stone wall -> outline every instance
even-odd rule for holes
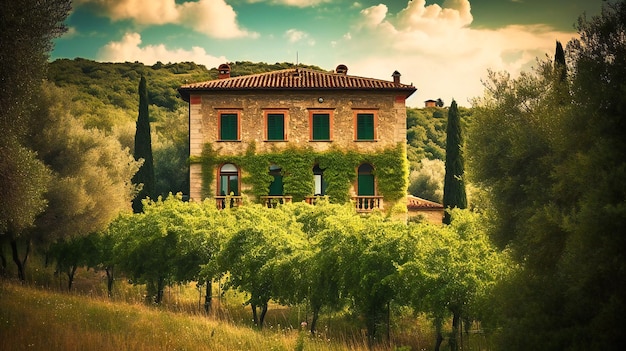
[[[399,143],[406,144],[406,108],[403,95],[379,90],[366,92],[326,91],[307,91],[303,92],[285,91],[234,92],[215,92],[191,95],[189,127],[190,131],[190,154],[192,158],[200,156],[206,143],[210,143],[219,155],[240,155],[245,152],[251,142],[254,142],[257,153],[280,150],[288,146],[309,147],[318,152],[326,151],[331,147],[360,152],[365,152],[393,147]],[[285,131],[287,136],[285,141],[267,141],[265,135],[264,111],[282,111],[286,112]],[[310,141],[309,115],[312,112],[331,112],[331,141]],[[240,141],[220,141],[218,126],[219,113],[230,111],[238,113],[240,117]],[[376,141],[355,141],[355,119],[358,112],[374,113],[376,122]],[[190,170],[190,197],[198,202],[201,198],[201,166],[195,163]]]

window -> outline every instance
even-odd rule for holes
[[[323,174],[324,170],[319,167],[320,166],[316,164],[313,168],[314,180],[314,195],[317,196],[324,196],[325,194],[326,189],[327,185],[325,181],[324,182]]]
[[[283,181],[282,170],[279,166],[275,165],[271,165],[269,169],[269,174],[273,176],[273,180],[269,187],[269,196],[283,196]]]
[[[229,195],[240,196],[239,185],[239,174],[238,170],[236,166],[232,164],[225,164],[220,168],[219,185],[218,183],[219,193],[220,196],[225,196]]]
[[[356,140],[376,140],[376,135],[375,131],[376,129],[376,122],[375,113],[370,112],[364,113],[360,112],[356,114]]]
[[[236,112],[220,112],[219,115],[218,127],[219,131],[219,140],[226,141],[234,141],[239,140],[239,113],[235,111]]]
[[[266,140],[271,141],[279,141],[286,140],[285,126],[286,124],[286,113],[281,111],[264,111],[265,118],[266,132]]]
[[[358,181],[357,192],[358,196],[375,196],[375,182],[373,172],[373,167],[369,164],[361,164],[358,169],[358,176],[357,183]]]
[[[315,141],[328,141],[332,140],[332,128],[333,118],[332,111],[328,110],[311,110],[309,116],[310,140]]]

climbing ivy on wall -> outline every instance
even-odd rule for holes
[[[290,147],[286,149],[257,154],[255,144],[251,143],[243,155],[221,156],[216,153],[211,144],[204,145],[202,156],[198,159],[190,161],[202,164],[203,187],[202,191],[204,198],[212,195],[211,188],[214,184],[214,178],[215,167],[223,163],[232,163],[238,165],[243,171],[242,182],[251,188],[246,193],[255,197],[267,195],[269,186],[274,178],[268,172],[270,164],[277,165],[282,169],[284,193],[293,196],[293,201],[302,201],[306,196],[310,196],[314,187],[314,179],[312,169],[316,162],[324,171],[324,179],[328,185],[326,192],[331,202],[342,203],[349,201],[350,197],[350,189],[356,179],[358,166],[363,163],[369,163],[373,165],[378,187],[378,193],[390,201],[396,201],[405,196],[408,184],[408,163],[403,145],[399,143],[394,147],[367,153],[334,149],[323,152],[316,152],[309,148]]]

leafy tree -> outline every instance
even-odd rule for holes
[[[129,205],[135,190],[130,181],[138,166],[127,149],[123,149],[115,138],[95,129],[85,129],[79,120],[67,113],[67,98],[62,90],[51,85],[45,85],[46,89],[41,96],[43,103],[32,131],[33,139],[32,145],[46,165],[53,171],[51,186],[45,195],[49,205],[46,211],[36,219],[36,232],[42,242],[52,242],[56,239],[68,236],[81,236],[104,230],[120,211],[129,210]]]
[[[453,208],[458,208],[462,209],[467,208],[467,198],[465,189],[464,172],[463,142],[460,119],[456,102],[453,100],[448,111],[447,138],[446,143],[445,177],[444,181],[443,202],[444,208],[448,209]],[[443,218],[443,223],[450,224],[450,215],[447,210]]]
[[[561,80],[562,73],[553,62],[542,62],[536,70],[512,80],[508,75],[493,75],[487,95],[476,103],[468,153],[473,176],[489,193],[496,215],[491,235],[501,246],[509,248],[522,269],[500,288],[507,294],[502,306],[500,343],[507,349],[582,350],[615,349],[626,342],[620,327],[625,321],[626,278],[623,269],[625,243],[622,233],[626,222],[624,177],[625,162],[623,81],[626,77],[626,41],[623,35],[626,15],[626,2],[604,4],[602,14],[589,20],[582,16],[578,24],[580,38],[567,44],[570,65],[566,81]]]
[[[46,189],[49,174],[45,166],[37,160],[35,153],[30,150],[26,143],[33,110],[37,105],[36,100],[52,46],[52,40],[66,31],[63,22],[70,12],[70,0],[49,0],[41,1],[29,0],[4,4],[0,16],[0,87],[0,129],[5,134],[0,140],[0,188],[3,198],[0,202],[0,243],[10,242],[13,259],[18,268],[19,279],[25,280],[24,268],[30,249],[30,239],[24,231],[32,225],[37,214],[44,210],[46,205],[43,195]],[[22,259],[18,256],[18,239],[25,241],[26,253]],[[2,253],[2,265],[6,268],[6,260]]]
[[[139,111],[136,128],[134,151],[134,156],[136,160],[142,159],[143,163],[133,178],[133,183],[139,185],[141,184],[141,188],[133,201],[133,209],[135,213],[140,213],[143,209],[142,201],[146,198],[155,198],[155,177],[152,150],[152,146],[148,105],[148,97],[145,77],[142,74],[139,85]]]
[[[399,268],[400,284],[405,290],[398,295],[419,311],[427,312],[433,319],[436,335],[435,350],[438,350],[443,340],[442,331],[444,322],[452,315],[452,332],[448,338],[451,349],[457,349],[456,337],[459,331],[459,325],[462,317],[470,321],[480,316],[480,303],[497,282],[506,275],[508,262],[505,254],[498,252],[490,242],[484,227],[484,221],[479,215],[468,210],[453,209],[451,213],[453,219],[450,226],[438,226],[430,224],[411,224],[409,228],[410,236],[415,245],[409,260]]]
[[[161,303],[166,284],[178,282],[186,282],[199,278],[200,265],[207,261],[206,256],[202,254],[203,248],[201,244],[203,239],[194,224],[200,215],[199,203],[183,202],[180,196],[170,196],[164,200],[160,199],[156,201],[144,200],[144,212],[139,214],[121,216],[116,220],[111,229],[116,234],[114,252],[118,266],[121,270],[129,275],[135,283],[147,283],[147,296],[150,302],[157,304]]]
[[[68,280],[68,292],[72,289],[75,274],[78,268],[84,266],[93,266],[93,259],[96,257],[99,243],[96,233],[85,236],[64,238],[58,240],[52,244],[47,254],[56,261],[57,265],[56,271],[59,273],[66,273]]]
[[[347,298],[342,273],[345,262],[340,253],[340,243],[344,238],[336,234],[331,225],[332,221],[327,221],[333,216],[347,212],[349,216],[354,216],[354,208],[349,205],[341,205],[331,204],[326,201],[318,201],[314,207],[300,205],[302,209],[296,216],[298,222],[302,224],[302,229],[308,239],[309,244],[308,251],[302,250],[302,262],[295,267],[304,269],[303,278],[299,281],[303,297],[311,305],[312,317],[309,327],[312,334],[316,333],[318,320],[323,307],[327,307],[331,310],[339,310],[347,304]]]
[[[280,274],[290,270],[291,264],[296,254],[304,244],[302,233],[293,218],[285,216],[285,212],[266,208],[259,205],[251,205],[237,208],[235,212],[240,229],[228,239],[218,257],[218,263],[223,272],[229,271],[225,288],[233,288],[249,294],[249,298],[246,303],[250,304],[255,325],[262,328],[270,299],[274,298],[278,300],[287,296],[286,292],[291,292],[293,285],[288,275]]]
[[[344,257],[348,259],[344,268],[347,294],[352,297],[353,308],[364,317],[370,347],[375,342],[384,339],[380,333],[380,326],[389,325],[389,312],[391,301],[395,298],[398,287],[394,283],[394,277],[397,273],[397,266],[404,264],[412,251],[413,247],[403,245],[403,239],[406,233],[406,226],[402,223],[391,221],[384,221],[380,216],[371,216],[362,221],[360,231],[347,235],[351,240],[342,241],[342,251],[346,253]],[[388,333],[385,340],[389,341]]]
[[[409,194],[429,200],[441,203],[443,199],[443,183],[445,176],[445,163],[441,160],[430,160],[425,158],[420,161],[419,168],[411,172],[409,179],[409,185],[408,190]]]

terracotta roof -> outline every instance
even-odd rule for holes
[[[338,89],[345,90],[392,90],[405,92],[407,97],[417,90],[413,85],[402,84],[391,81],[360,77],[337,73],[301,68],[288,69],[264,73],[220,79],[183,85],[178,89],[184,99],[188,100],[189,94],[193,91],[217,91],[240,90],[332,90]]]
[[[407,209],[434,210],[443,210],[443,205],[438,203],[407,194]]]

